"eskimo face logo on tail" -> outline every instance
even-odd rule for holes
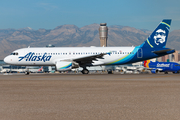
[[[158,29],[155,33],[154,37],[154,41],[156,45],[158,45],[164,43],[166,38],[166,31],[161,29]]]
[[[42,62],[50,61],[50,60],[52,56],[48,55],[50,56],[47,56],[47,53],[45,53],[42,55],[36,56],[34,52],[29,52],[29,53],[22,57],[19,57],[19,61],[22,61],[24,59],[26,61],[44,61]]]
[[[158,48],[164,48],[166,45],[167,40],[170,28],[171,20],[167,19],[164,19],[153,32],[148,38],[146,42],[143,44],[141,44],[145,47]]]

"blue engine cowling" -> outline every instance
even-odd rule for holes
[[[155,74],[158,73],[158,69],[153,69],[152,68],[151,73]]]

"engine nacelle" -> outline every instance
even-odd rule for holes
[[[78,63],[71,62],[61,61],[59,62],[57,62],[56,65],[56,70],[59,71],[66,71],[70,70],[74,68],[78,68],[79,67]]]
[[[152,68],[151,73],[155,74],[158,73],[158,69],[153,69]]]

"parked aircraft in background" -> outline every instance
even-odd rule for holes
[[[144,62],[144,67],[145,67],[149,70],[151,70],[151,73],[165,72],[163,73],[168,74],[168,72],[179,73],[180,73],[180,64],[173,62],[160,62],[156,61],[158,62],[153,62],[149,60],[145,61]]]
[[[165,48],[170,28],[171,20],[169,19],[164,19],[147,39],[144,43],[138,46],[134,47],[59,47],[47,48],[43,47],[35,48],[24,48],[13,51],[9,56],[5,57],[4,61],[9,64],[18,65],[28,66],[32,65],[33,66],[56,66],[56,70],[59,71],[63,71],[70,70],[74,68],[82,67],[83,68],[82,73],[84,74],[88,74],[89,72],[87,68],[85,67],[90,66],[111,65],[118,65],[127,64],[154,58],[162,56],[173,53],[176,51],[174,49],[166,48]],[[29,74],[28,70],[26,73]]]
[[[43,70],[43,66],[38,70],[39,72]]]

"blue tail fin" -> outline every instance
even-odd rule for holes
[[[164,48],[166,45],[167,40],[170,28],[171,20],[172,19],[164,19],[153,32],[148,38],[141,46],[143,47],[158,48]]]

